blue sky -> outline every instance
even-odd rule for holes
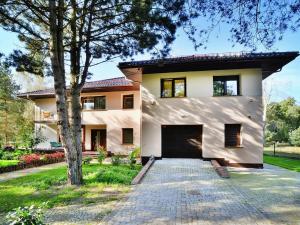
[[[284,67],[281,72],[275,73],[264,81],[265,90],[271,90],[271,101],[278,101],[290,96],[294,97],[300,104],[300,57],[299,57]],[[200,48],[196,51],[193,46],[180,29],[177,33],[177,37],[172,46],[171,56],[177,56],[210,53],[235,52],[242,51],[249,51],[249,49],[239,45],[233,46],[233,42],[228,41],[229,35],[227,30],[223,30],[219,28],[216,32],[214,32],[206,45],[206,48]],[[91,72],[95,75],[90,80],[96,80],[122,76],[121,72],[117,67],[117,65],[122,59],[115,59],[114,61],[105,63],[91,68]],[[263,47],[259,47],[257,51],[300,51],[300,47],[299,43],[300,37],[300,29],[297,33],[287,32],[282,41],[276,43],[271,50],[264,49]],[[14,49],[22,48],[15,34],[5,31],[0,28],[0,52],[8,54]],[[149,59],[149,55],[145,54],[143,55],[139,55],[135,57],[136,60]],[[20,75],[15,74],[17,80],[22,86]]]

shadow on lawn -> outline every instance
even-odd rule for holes
[[[84,179],[84,185],[77,187],[66,185],[66,168],[64,167],[43,172],[38,174],[34,174],[0,183],[0,213],[5,213],[19,206],[40,205],[44,202],[48,202],[48,207],[52,207],[56,205],[66,205],[79,199],[87,203],[97,201],[103,202],[115,199],[112,191],[113,196],[109,197],[109,193],[106,189],[104,196],[102,193],[107,187],[115,188],[122,187],[123,189],[130,184],[131,180],[135,177],[142,166],[136,166],[132,168],[128,165],[121,165],[117,166],[93,164],[90,165],[85,165],[83,169]],[[96,195],[97,199],[93,197],[92,194]],[[118,195],[118,189],[116,193]]]

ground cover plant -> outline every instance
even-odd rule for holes
[[[102,197],[101,194],[107,188],[113,189],[117,193],[125,193],[130,190],[130,185],[131,181],[138,173],[141,168],[140,164],[133,166],[122,164],[118,166],[92,163],[88,165],[83,166],[84,185],[79,187],[67,185],[66,165],[61,167],[22,177],[3,182],[0,182],[0,218],[6,213],[14,208],[34,205],[37,206],[41,206],[45,202],[47,202],[47,207],[53,207],[59,205],[65,205],[70,204],[74,201],[79,201],[88,204],[101,201],[105,202],[115,200],[119,198],[118,195]]]
[[[283,157],[277,156],[273,157],[275,156],[264,155],[264,163],[265,163],[277,166],[290,170],[298,172],[300,172],[300,159],[294,159]]]
[[[18,164],[19,162],[19,160],[0,160],[0,169],[2,167],[13,166]]]

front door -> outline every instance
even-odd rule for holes
[[[96,151],[97,150],[97,146],[101,146],[105,148],[106,148],[106,131],[105,129],[97,130],[93,130],[92,128],[91,133],[91,149],[92,151]]]

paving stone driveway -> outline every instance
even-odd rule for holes
[[[263,170],[252,170],[230,169],[232,177],[231,179],[222,179],[218,177],[212,168],[209,162],[193,159],[165,159],[156,161],[140,185],[129,195],[127,199],[119,203],[116,210],[103,221],[104,224],[215,224],[241,225],[249,224],[300,224],[300,199],[299,186],[300,178],[299,173],[296,173],[270,166]]]

